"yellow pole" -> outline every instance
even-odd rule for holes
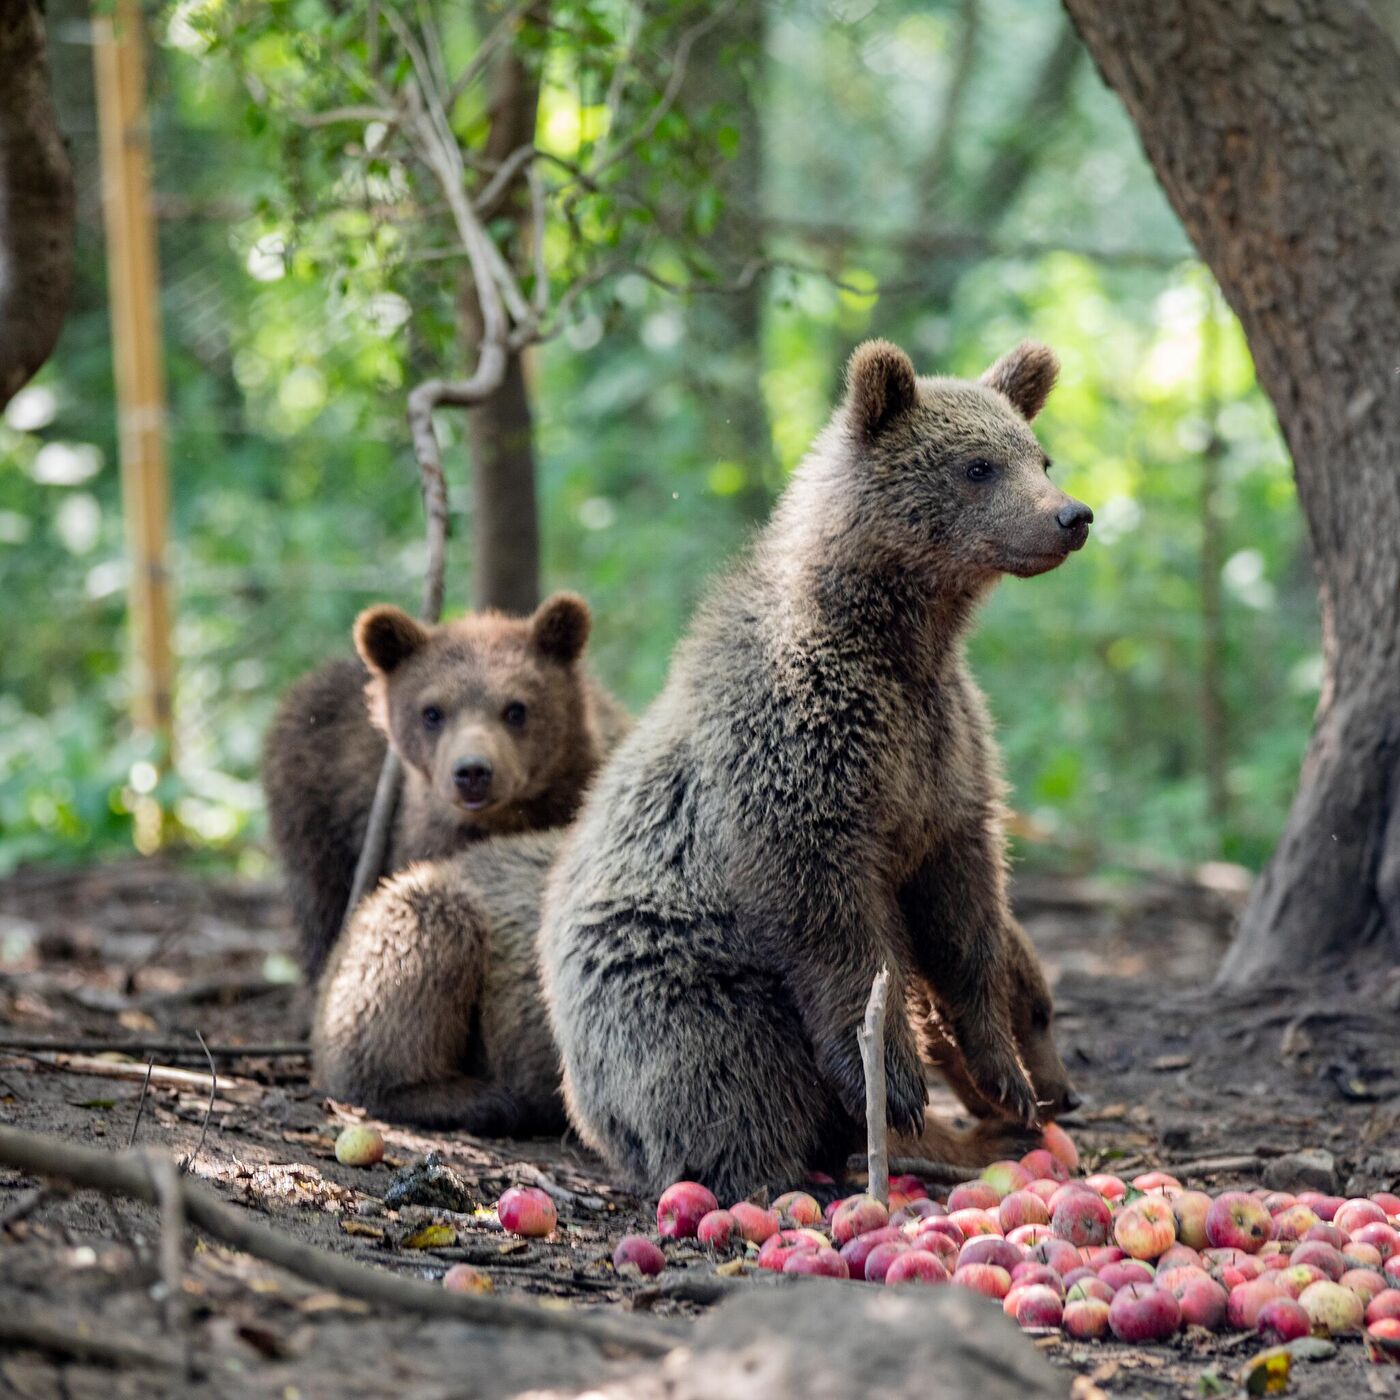
[[[137,725],[157,736],[160,767],[170,763],[173,752],[172,705],[173,681],[169,590],[165,555],[168,508],[165,393],[155,227],[152,212],[149,134],[145,110],[145,79],[138,0],[116,0],[111,8],[93,16],[93,29],[113,350],[118,410],[122,496],[130,563],[129,616],[140,676],[134,690],[133,717]],[[153,846],[159,839],[159,812],[152,832],[149,805],[144,823],[138,819],[138,843]]]

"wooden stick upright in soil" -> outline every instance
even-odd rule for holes
[[[863,1064],[866,1092],[868,1193],[883,1204],[888,1204],[889,1192],[887,1093],[885,1066],[885,1026],[891,974],[885,965],[873,980],[863,1025],[858,1029],[857,1037]]]

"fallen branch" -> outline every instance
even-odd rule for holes
[[[418,1280],[398,1278],[382,1270],[369,1268],[292,1239],[285,1231],[263,1223],[226,1204],[201,1186],[182,1176],[177,1180],[187,1218],[205,1232],[229,1245],[336,1292],[374,1304],[423,1314],[536,1332],[560,1332],[643,1355],[661,1356],[677,1345],[677,1334],[660,1324],[631,1319],[551,1309],[506,1299],[457,1293]],[[111,1195],[122,1195],[154,1204],[157,1196],[144,1152],[109,1153],[0,1125],[0,1165]]]
[[[927,1182],[940,1185],[956,1185],[977,1179],[980,1174],[978,1169],[965,1167],[942,1161],[911,1156],[895,1156],[888,1159],[888,1170],[898,1175],[908,1174],[916,1176]],[[848,1167],[856,1171],[867,1167],[867,1156],[857,1154],[848,1159]]]
[[[1176,1175],[1205,1175],[1256,1170],[1262,1166],[1262,1158],[1257,1154],[1237,1155],[1195,1159],[1177,1163],[1164,1163],[1165,1169]]]
[[[87,1330],[88,1323],[74,1320],[71,1315],[55,1315],[50,1318],[22,1311],[17,1313],[7,1307],[0,1316],[0,1350],[19,1349],[37,1350],[56,1356],[103,1363],[118,1367],[164,1368],[175,1369],[179,1364],[179,1358],[174,1352],[157,1343],[94,1334]]]
[[[863,1065],[866,1093],[868,1193],[883,1204],[889,1204],[888,1123],[887,1091],[885,1061],[885,1021],[891,978],[888,967],[884,966],[873,980],[863,1024],[856,1033]]]
[[[61,1071],[132,1082],[145,1080],[149,1074],[150,1084],[175,1088],[189,1092],[207,1093],[214,1087],[214,1077],[206,1073],[153,1064],[148,1066],[133,1062],[114,1061],[79,1055],[60,1055],[48,1056],[35,1053],[30,1056],[37,1064]],[[248,1080],[226,1077],[218,1086],[226,1098],[236,1102],[257,1102],[262,1096],[262,1087]]]
[[[83,1038],[65,1041],[42,1037],[0,1035],[0,1054],[8,1052],[46,1052],[54,1054],[98,1055],[111,1053],[160,1055],[177,1058],[204,1058],[205,1051],[182,1040]],[[208,1054],[218,1058],[291,1058],[310,1057],[309,1042],[272,1042],[243,1045],[214,1044],[206,1046]]]

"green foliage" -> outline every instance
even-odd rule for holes
[[[694,7],[649,6],[639,30],[627,5],[568,1],[518,41],[542,88],[538,143],[552,155],[546,261],[552,296],[598,276],[532,363],[547,585],[576,587],[594,603],[596,668],[635,707],[650,700],[704,583],[733,555],[831,408],[846,353],[867,333],[900,340],[924,367],[972,375],[1025,334],[1055,345],[1065,372],[1040,425],[1059,479],[1098,513],[1091,545],[1053,576],[1004,584],[982,615],[972,659],[998,719],[1016,808],[1047,839],[1027,844],[1026,858],[1162,864],[1224,856],[1257,865],[1273,844],[1292,790],[1320,675],[1315,600],[1287,461],[1237,327],[1196,264],[1117,104],[1083,63],[1054,122],[1022,129],[1014,112],[1063,21],[1033,0],[986,0],[949,167],[935,183],[929,167],[955,76],[962,5],[852,6],[793,0],[765,8],[767,64],[741,46],[726,55],[754,91],[761,134],[723,100],[677,106],[593,187],[570,176],[654,113]],[[253,863],[259,858],[258,743],[279,693],[301,670],[345,645],[356,610],[381,596],[412,606],[421,577],[421,512],[402,406],[415,381],[468,364],[456,326],[459,268],[438,193],[419,165],[364,119],[308,127],[299,115],[373,101],[355,75],[402,85],[409,71],[386,21],[371,31],[364,6],[319,0],[186,0],[164,12],[154,59],[152,116],[158,185],[173,214],[161,223],[162,305],[169,361],[179,769],[166,793],[194,842]],[[124,632],[124,557],[100,241],[90,221],[81,238],[79,303],[55,360],[0,426],[0,616],[0,865],[126,849],[153,755],[124,719],[132,682]],[[1212,422],[1220,438],[1229,819],[1218,831],[1207,816],[1202,710],[1201,471]],[[768,259],[757,373],[725,328],[732,304],[717,292],[678,293],[656,283],[730,282],[759,243]],[[91,95],[58,69],[88,62],[86,50],[58,47],[54,59],[83,187],[94,189]],[[438,7],[446,66],[461,67],[500,8]],[[456,520],[470,512],[462,421],[440,417]],[[730,164],[762,141],[761,207],[739,205],[726,192]],[[484,136],[484,94],[474,86],[451,111],[452,130],[470,152]],[[1006,200],[986,180],[1004,151],[1028,152],[1028,173]],[[467,530],[450,542],[450,602],[466,606]],[[767,421],[767,441],[733,444],[724,425]],[[509,227],[495,227],[508,255],[529,266]],[[994,224],[967,228],[968,211],[997,207]],[[616,131],[607,112],[623,70]]]

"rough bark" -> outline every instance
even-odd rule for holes
[[[1400,377],[1400,18],[1380,0],[1161,0],[1155,4],[1065,0],[1104,76],[1124,100],[1162,185],[1241,322],[1292,455],[1301,504],[1306,514],[1321,603],[1325,681],[1299,784],[1279,845],[1252,894],[1221,977],[1227,985],[1312,971],[1321,963],[1400,953]]]
[[[473,481],[473,604],[479,608],[493,608],[525,616],[537,606],[540,592],[539,525],[532,408],[521,355],[511,354],[499,389],[469,413],[469,441]],[[488,161],[499,162],[534,139],[539,97],[539,78],[515,47],[505,48],[492,73],[489,101],[490,126],[483,154]],[[483,331],[475,292],[468,281],[461,295],[461,327],[474,357]],[[529,237],[523,176],[504,198],[501,211],[515,218],[515,239]]]
[[[75,197],[70,163],[51,100],[43,12],[35,0],[0,0],[0,173],[0,410],[44,363],[54,347],[70,306],[74,272]]]

